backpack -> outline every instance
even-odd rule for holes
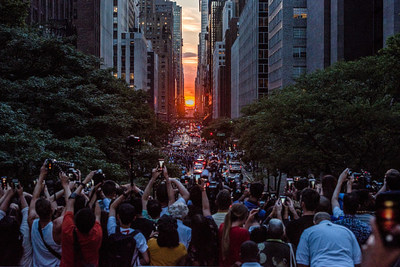
[[[135,230],[131,233],[127,235],[122,234],[118,225],[115,233],[110,235],[108,240],[109,244],[109,250],[108,254],[109,262],[110,266],[116,266],[129,267],[134,265],[137,259],[138,258],[132,259],[136,251],[136,240],[133,238],[140,232]]]

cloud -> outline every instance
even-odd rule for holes
[[[197,54],[192,52],[186,52],[184,53],[183,54],[183,58],[186,58],[197,57]]]

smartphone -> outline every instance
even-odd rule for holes
[[[199,184],[199,181],[201,177],[199,177],[201,176],[197,174],[194,176],[196,184]]]
[[[309,179],[309,185],[311,189],[315,189],[316,188],[315,184],[316,180],[314,179]]]
[[[164,159],[159,159],[158,166],[158,170],[161,171],[163,170],[164,166]]]
[[[17,179],[12,179],[12,184],[15,189],[19,189],[19,180]]]
[[[286,179],[287,183],[287,190],[292,190],[293,188],[294,182],[293,178],[288,178]]]
[[[384,244],[387,247],[400,248],[400,232],[395,233],[393,231],[400,223],[400,192],[396,192],[391,192],[379,194],[376,200],[376,220],[378,228]]]
[[[3,176],[5,177],[1,177],[1,185],[3,190],[5,190],[7,187],[7,177]]]
[[[285,203],[286,199],[286,196],[280,196],[280,199],[282,204]]]

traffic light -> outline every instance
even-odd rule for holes
[[[213,132],[210,132],[210,136],[213,136]]]

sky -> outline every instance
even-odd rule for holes
[[[194,92],[195,82],[197,67],[197,47],[199,40],[199,34],[201,30],[201,15],[199,11],[199,0],[175,0],[178,5],[182,6],[182,16],[183,48],[183,59],[184,75],[185,93],[185,97],[194,96]]]

